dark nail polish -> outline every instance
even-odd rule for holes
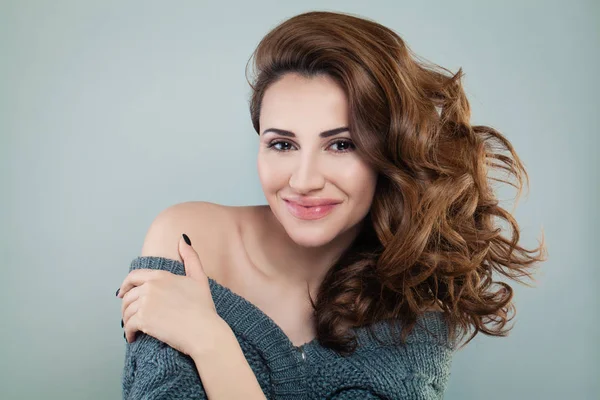
[[[191,242],[188,236],[185,233],[182,235],[186,243],[190,246],[191,246]]]
[[[124,323],[122,319],[121,320],[121,327],[123,328],[124,327]]]
[[[118,296],[120,291],[120,287],[118,290],[117,288],[116,295],[117,296]]]
[[[124,332],[123,336],[125,340],[126,341],[127,341],[126,337],[126,333]]]

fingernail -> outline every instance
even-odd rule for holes
[[[191,246],[191,242],[188,236],[185,233],[182,235],[186,243],[190,246]]]
[[[117,288],[116,295],[118,297],[120,291],[120,287],[118,290]]]
[[[126,333],[124,332],[123,336],[125,340],[126,341],[127,341],[126,337]]]
[[[121,327],[123,328],[124,327],[124,323],[122,319],[121,320]]]

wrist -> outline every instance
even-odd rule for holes
[[[213,399],[232,399],[249,398],[267,400],[253,370],[249,364],[232,329],[222,318],[219,322],[213,323],[210,336],[210,345],[199,346],[197,350],[192,357],[208,398]],[[231,384],[232,380],[235,384]]]
[[[214,357],[224,345],[233,338],[233,339],[237,341],[233,332],[228,324],[218,315],[215,320],[210,323],[211,328],[208,334],[203,335],[202,339],[196,341],[195,345],[192,347],[192,351],[190,355],[195,362],[198,363]]]

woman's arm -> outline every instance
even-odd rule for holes
[[[161,400],[188,399],[207,400],[206,394],[193,359],[189,356],[176,350],[155,338],[143,333],[137,333],[135,342],[127,343],[124,367],[122,374],[122,400]]]
[[[153,337],[143,333],[138,334],[135,341],[127,344],[125,363],[122,378],[122,389],[123,399],[134,400],[210,399],[215,400],[236,398],[266,400],[253,372],[250,368],[235,336],[229,326],[224,322],[216,326],[218,335],[212,346],[213,350],[196,350],[192,356],[182,353]]]
[[[194,361],[206,393],[209,400],[236,399],[267,400],[259,384],[253,371],[249,365],[235,335],[228,324],[223,319],[221,324],[216,326],[220,333],[216,336],[218,341],[209,348],[203,345],[203,349],[193,353],[191,356]]]

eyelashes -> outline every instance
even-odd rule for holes
[[[347,148],[343,150],[333,151],[336,153],[344,153],[351,152],[355,150],[355,145],[351,140],[343,139],[339,139],[330,143],[328,146],[343,144]],[[271,149],[280,152],[287,152],[291,150],[287,150],[289,149],[284,150],[274,147],[279,144],[291,144],[291,142],[284,140],[273,140],[267,145],[267,149]]]

